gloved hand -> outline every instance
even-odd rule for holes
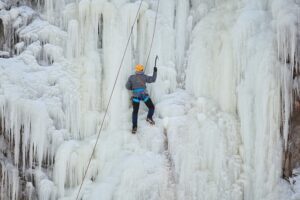
[[[154,72],[157,72],[157,67],[154,67]]]

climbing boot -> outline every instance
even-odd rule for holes
[[[155,121],[151,118],[147,118],[146,120],[149,124],[154,125],[155,125]]]
[[[133,127],[132,130],[132,134],[135,134],[137,131],[137,127]]]

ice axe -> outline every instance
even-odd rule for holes
[[[156,55],[155,62],[155,68],[157,64],[157,60],[159,60],[159,59],[158,55]]]

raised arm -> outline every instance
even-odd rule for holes
[[[157,69],[158,68],[154,67],[153,75],[151,76],[147,76],[146,74],[146,82],[149,83],[155,82],[157,77]]]

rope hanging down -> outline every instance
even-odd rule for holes
[[[79,190],[76,197],[76,200],[78,200],[83,184],[83,183],[85,179],[93,156],[95,152],[96,147],[99,140],[100,136],[103,126],[104,122],[106,118],[111,101],[115,88],[120,72],[129,44],[133,31],[133,29],[137,21],[138,16],[141,8],[141,6],[144,0],[141,0],[141,1],[138,8],[135,19],[131,28],[131,29],[123,55],[117,73],[114,83],[108,102],[100,127],[92,153],[89,159],[89,161],[86,169],[84,173],[83,179],[80,185]],[[147,65],[148,61],[152,47],[153,42],[156,29],[157,15],[158,14],[159,0],[158,1],[156,13],[154,29],[150,47],[146,63],[145,68]],[[155,64],[157,59],[156,57]]]
[[[158,12],[160,0],[158,0],[157,4],[156,13],[154,27],[153,33],[150,46],[149,49],[149,50],[146,62],[144,71],[146,71],[146,69],[150,55],[152,48],[153,43],[156,30],[156,26],[157,22]],[[156,67],[156,62],[158,58],[158,56],[157,55],[155,61],[155,65]]]

